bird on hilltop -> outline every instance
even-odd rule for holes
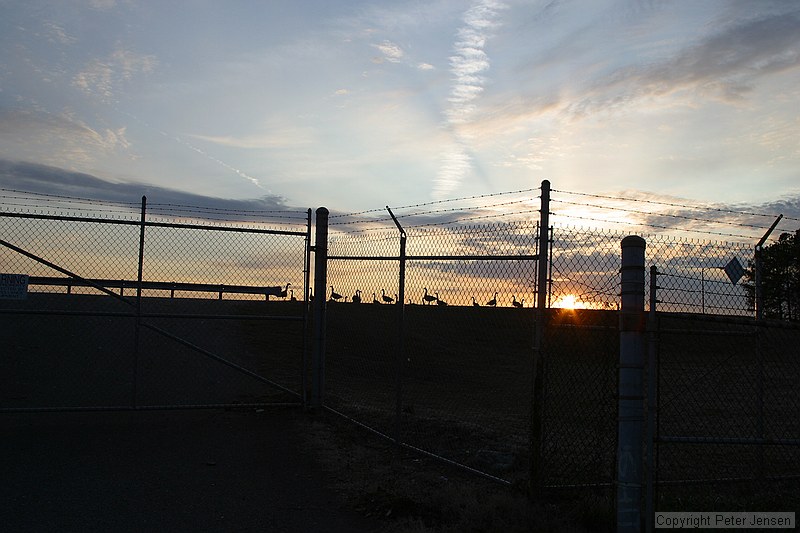
[[[372,292],[373,299],[372,303],[375,304],[380,304],[380,302],[376,297],[376,293]]]
[[[512,305],[517,308],[522,308],[524,304],[524,299],[520,300],[522,301],[517,301],[515,295],[512,295]]]
[[[475,307],[480,307],[480,305],[476,300],[474,296],[472,296],[472,305]]]
[[[339,294],[335,292],[334,288],[331,284],[330,289],[331,287],[331,294],[330,299],[333,301],[337,301],[341,299],[342,299],[342,295]]]
[[[282,298],[286,298],[288,294],[288,289],[291,285],[292,284],[288,283],[286,285],[278,295],[278,296]]]
[[[436,304],[440,306],[446,306],[448,305],[446,301],[440,299],[439,297],[438,292],[435,293],[436,299]]]
[[[381,290],[382,296],[382,300],[388,304],[390,304],[394,302],[394,299],[391,297],[386,295],[384,289]]]
[[[487,306],[496,307],[497,303],[497,297],[498,293],[496,291],[494,294],[494,297],[486,303]]]
[[[354,295],[352,297],[352,302],[355,303],[361,303],[361,292],[360,290],[356,290]]]
[[[423,304],[424,305],[429,304],[437,300],[436,296],[435,296],[428,294],[428,289],[424,287]]]

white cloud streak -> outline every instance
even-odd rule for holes
[[[476,110],[476,101],[484,91],[487,80],[485,73],[490,69],[490,61],[485,49],[486,44],[492,33],[498,26],[497,17],[504,4],[495,0],[479,0],[463,16],[463,25],[458,32],[453,54],[450,58],[450,71],[453,77],[453,83],[448,100],[448,106],[445,111],[445,127],[454,132],[454,141],[441,156],[441,165],[434,182],[433,197],[443,198],[455,191],[472,167],[471,159],[468,150],[469,136],[463,132],[459,133],[458,127],[469,123]]]
[[[402,61],[405,55],[405,54],[401,47],[398,45],[389,41],[384,41],[381,43],[372,45],[381,52],[382,56],[381,60],[385,60],[394,63],[398,63]]]
[[[113,99],[117,90],[136,76],[153,72],[159,63],[155,56],[138,54],[132,51],[120,48],[104,59],[95,59],[88,63],[73,79],[73,85],[89,94],[95,95],[107,100]]]

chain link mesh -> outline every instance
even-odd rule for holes
[[[532,328],[535,260],[521,258],[534,252],[537,226],[527,221],[448,228],[412,228],[407,235],[404,311],[396,305],[400,294],[399,231],[339,233],[331,236],[328,280],[344,298],[328,307],[327,399],[330,405],[378,431],[408,444],[494,476],[518,479],[525,477],[529,434]],[[487,255],[517,255],[520,260],[460,259]],[[362,303],[352,304],[355,291],[361,291]]]
[[[302,320],[305,252],[305,231],[301,228],[289,235],[266,232],[257,223],[233,227],[205,222],[193,225],[184,217],[169,223],[163,207],[157,223],[145,222],[142,305],[136,300],[141,224],[131,217],[115,219],[93,218],[96,213],[80,212],[80,216],[22,213],[17,208],[0,216],[0,237],[9,245],[0,247],[0,272],[29,275],[29,294],[25,300],[0,300],[8,330],[14,333],[10,349],[4,352],[2,374],[9,380],[2,408],[87,408],[159,405],[180,405],[296,401],[301,394],[303,334]],[[264,287],[279,287],[288,291],[265,302]],[[269,387],[249,373],[267,377],[276,387]],[[167,287],[176,282],[178,288],[149,288],[157,284]],[[137,329],[137,314],[140,310],[142,327]],[[269,315],[286,320],[264,320]]]

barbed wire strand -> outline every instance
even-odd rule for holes
[[[619,201],[644,203],[689,209],[705,210],[710,211],[740,215],[766,217],[775,218],[775,214],[758,213],[702,206],[692,206],[684,204],[675,203],[651,200],[631,198],[627,198],[596,194],[559,190],[553,189],[551,192],[606,199]],[[800,222],[800,218],[784,217],[786,219]]]
[[[652,212],[593,204],[584,204],[573,202],[552,199],[551,202],[560,203],[585,207],[590,207],[615,211],[659,217],[664,217],[722,225],[727,225],[737,227],[744,227],[763,230],[769,227],[742,223],[737,223],[728,221],[716,220],[665,213],[654,213]]]
[[[514,194],[521,194],[540,190],[540,186],[536,188],[485,194],[434,201],[403,206],[392,207],[393,210],[397,210],[406,209],[436,205],[452,202],[500,196]],[[344,214],[332,215],[328,218],[334,218],[354,216],[372,213],[385,211],[385,208],[380,208]]]

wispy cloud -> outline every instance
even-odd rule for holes
[[[483,92],[487,80],[485,76],[490,66],[490,61],[485,49],[487,41],[498,25],[497,19],[498,13],[505,5],[495,0],[481,0],[472,6],[463,16],[463,25],[458,32],[453,54],[450,58],[450,71],[453,77],[453,83],[445,112],[445,126],[454,132],[453,142],[442,155],[442,163],[434,183],[433,196],[439,198],[446,197],[454,191],[471,169],[471,161],[467,146],[469,139],[465,132],[458,133],[458,127],[468,123],[475,112],[476,106],[475,102]]]
[[[256,135],[238,136],[214,136],[195,134],[190,135],[192,138],[219,145],[228,147],[246,149],[270,149],[299,147],[309,145],[312,141],[313,131],[306,129],[296,128],[294,129],[288,129]],[[342,95],[347,94],[345,91]],[[338,90],[336,94],[340,94]]]
[[[494,113],[483,115],[483,119],[503,122],[516,119],[528,119],[555,112],[568,119],[578,119],[607,111],[626,108],[641,104],[662,101],[668,97],[679,95],[682,101],[695,105],[700,101],[711,100],[728,104],[741,104],[755,88],[768,77],[800,67],[800,9],[793,8],[790,12],[762,15],[756,14],[737,19],[734,23],[708,25],[714,28],[691,43],[643,62],[635,54],[611,70],[606,67],[612,64],[607,57],[594,56],[592,51],[568,41],[559,42],[535,60],[524,65],[519,74],[550,72],[562,65],[567,69],[582,68],[569,81],[569,85],[545,88],[532,77],[528,84],[536,89],[513,99],[506,98],[495,108]],[[575,63],[577,56],[582,56],[584,63]],[[568,38],[575,40],[577,36],[569,34]]]
[[[129,148],[131,144],[127,138],[127,132],[125,127],[114,129],[96,129],[69,113],[54,113],[26,111],[7,111],[0,111],[0,157],[31,158],[35,157],[42,162],[55,164],[80,166],[89,164],[101,157]]]
[[[373,47],[377,49],[381,52],[381,56],[375,58],[376,63],[386,61],[394,63],[398,63],[402,61],[405,55],[403,49],[398,45],[389,41],[384,41],[378,44],[373,44]]]
[[[0,159],[0,187],[34,193],[85,198],[101,201],[135,203],[143,195],[147,195],[150,200],[160,203],[168,203],[189,205],[197,207],[211,207],[223,209],[248,210],[265,210],[269,209],[288,210],[296,209],[285,205],[285,201],[282,197],[274,195],[265,195],[258,199],[246,200],[223,199],[186,192],[149,184],[128,182],[122,183],[114,183],[89,174],[71,171],[60,167]]]
[[[139,75],[148,74],[154,71],[158,65],[158,61],[155,56],[139,54],[130,50],[119,48],[104,59],[95,59],[91,61],[78,73],[73,78],[73,85],[86,93],[97,96],[107,100],[113,99],[117,90]]]
[[[696,96],[734,103],[742,101],[761,78],[783,71],[800,67],[800,14],[790,14],[750,20],[727,28],[694,45],[682,50],[673,57],[660,63],[650,65],[642,64],[623,68],[597,81],[583,98],[567,107],[569,114],[583,115],[599,108],[617,105],[620,101],[630,102],[646,97],[659,97],[685,90]]]

